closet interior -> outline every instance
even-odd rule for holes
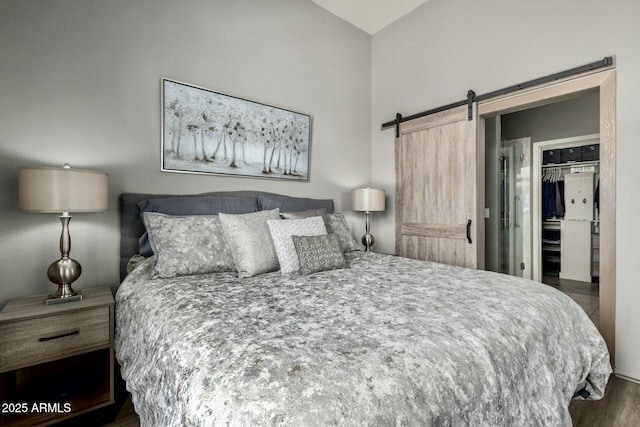
[[[546,281],[544,276],[598,284],[599,277],[599,144],[593,143],[585,145],[543,151],[541,171],[542,209],[542,282]]]

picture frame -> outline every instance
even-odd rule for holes
[[[162,87],[161,171],[169,172],[219,175],[304,181],[309,181],[311,129],[311,116],[309,115],[224,94],[191,84],[163,78]]]

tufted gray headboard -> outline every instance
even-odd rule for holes
[[[204,193],[195,195],[191,194],[179,195],[155,194],[131,193],[121,193],[119,200],[120,226],[121,233],[120,252],[120,281],[124,280],[128,261],[134,255],[139,253],[139,239],[145,233],[145,228],[140,216],[139,202],[149,199],[166,198],[174,198],[202,196],[238,197],[255,198],[258,209],[272,209],[278,207],[284,212],[300,211],[322,207],[326,208],[328,213],[333,213],[333,201],[329,199],[317,199],[299,198],[267,192],[257,191],[226,191]]]

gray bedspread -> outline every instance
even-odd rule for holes
[[[270,273],[247,279],[238,279],[231,272],[169,279],[150,279],[152,258],[141,265],[121,284],[116,297],[116,353],[142,426],[332,426],[571,426],[568,404],[578,389],[595,400],[601,398],[611,371],[605,342],[581,308],[563,293],[544,285],[504,275],[372,253],[347,253],[350,268],[305,276]]]

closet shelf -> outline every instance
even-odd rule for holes
[[[555,164],[550,164],[542,165],[541,167],[542,169],[549,168],[576,167],[577,166],[599,166],[600,161],[596,160],[597,161],[589,161],[571,162]]]

